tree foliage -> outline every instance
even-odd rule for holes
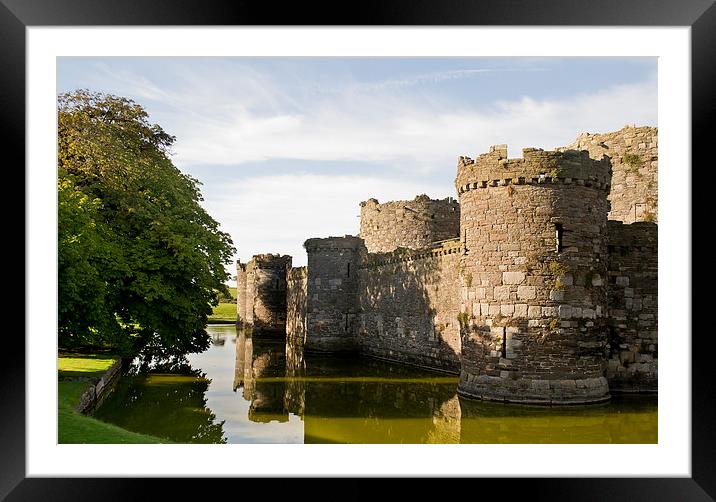
[[[174,138],[157,125],[149,122],[147,112],[141,106],[126,98],[80,90],[60,95],[58,101],[58,245],[59,342],[61,346],[95,343],[110,344],[128,353],[146,347],[165,354],[178,354],[202,350],[210,343],[204,327],[220,292],[228,294],[225,284],[228,276],[224,268],[234,251],[229,234],[219,231],[217,222],[202,208],[199,181],[179,171],[170,159]]]

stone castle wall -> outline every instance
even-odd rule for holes
[[[475,159],[459,157],[455,184],[460,200],[432,200],[423,194],[412,200],[380,204],[374,198],[361,203],[361,235],[309,239],[304,243],[309,266],[286,271],[291,259],[283,262],[285,287],[267,288],[276,278],[255,260],[237,268],[237,285],[245,284],[245,307],[237,306],[238,318],[258,327],[267,322],[275,327],[284,323],[287,343],[297,350],[325,352],[359,352],[369,356],[460,374],[458,390],[465,397],[544,404],[600,402],[609,398],[609,391],[655,391],[657,382],[657,225],[646,221],[629,224],[608,221],[608,217],[629,221],[656,220],[656,128],[628,128],[605,135],[580,135],[574,145],[552,151],[524,148],[522,158],[508,159],[506,145],[497,145]],[[285,304],[266,300],[283,293]]]
[[[361,211],[360,236],[364,241],[368,252],[373,253],[389,252],[399,248],[419,249],[435,242],[459,237],[460,205],[453,199],[434,200],[425,195],[419,195],[414,200],[396,201],[379,204],[375,198],[360,203]]]
[[[365,248],[362,239],[352,236],[339,237],[317,238],[307,240],[304,244],[308,255],[306,325],[307,336],[304,349],[311,351],[340,352],[356,350],[355,330],[359,309],[359,266],[365,253]]]
[[[307,322],[306,318],[307,306],[307,267],[291,268],[287,274],[287,300],[286,329],[287,343],[292,346],[297,345],[303,346],[306,338],[306,326]]]
[[[523,159],[507,159],[506,148],[501,144],[475,160],[460,158],[456,183],[460,195],[462,214],[461,232],[466,251],[463,263],[463,303],[462,369],[459,391],[465,395],[487,399],[529,402],[586,402],[609,398],[607,382],[604,377],[607,336],[606,324],[607,192],[610,183],[608,159],[594,160],[585,152],[568,151],[562,152],[525,149]]]
[[[287,308],[286,301],[286,274],[291,265],[292,258],[288,255],[263,254],[254,256],[247,264],[237,263],[237,325],[251,325],[256,335],[283,337],[285,333]]]
[[[459,373],[460,363],[460,336],[458,323],[459,299],[455,293],[459,286],[459,271],[462,249],[459,239],[455,239],[417,251],[402,250],[389,253],[369,254],[361,270],[360,323],[357,339],[360,350],[367,355],[455,373]]]
[[[658,228],[655,223],[639,222],[628,225],[609,221],[609,256],[608,277],[610,334],[609,338],[610,352],[607,373],[611,389],[623,391],[657,391],[657,377],[658,341],[657,336],[658,308]]]
[[[607,154],[611,159],[613,173],[609,200],[611,204],[609,219],[629,223],[637,221],[658,221],[658,186],[657,182],[658,160],[658,129],[653,127],[639,127],[627,126],[618,131],[604,134],[594,134],[586,133],[579,135],[574,143],[567,148],[588,150],[591,156],[598,159]]]

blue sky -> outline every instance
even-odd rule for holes
[[[233,238],[239,260],[246,261],[254,254],[273,251],[292,255],[295,267],[307,263],[302,244],[307,238],[358,233],[359,202],[375,196],[381,203],[425,193],[434,198],[455,197],[454,181],[458,156],[483,154],[493,144],[508,143],[509,157],[519,157],[524,146],[549,149],[570,144],[580,132],[605,132],[622,128],[626,124],[657,126],[657,59],[653,58],[179,58],[58,58],[57,92],[83,88],[130,97],[146,108],[152,120],[177,137],[173,159],[178,168],[203,182],[204,207]]]

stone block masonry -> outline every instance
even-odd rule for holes
[[[581,134],[572,146],[549,151],[526,147],[521,158],[508,158],[506,145],[497,145],[475,159],[459,156],[455,184],[459,199],[434,200],[423,194],[412,200],[379,203],[375,198],[361,203],[360,235],[307,239],[308,267],[290,269],[290,257],[284,257],[278,267],[261,267],[261,258],[237,266],[238,321],[255,326],[280,326],[283,320],[290,351],[350,352],[460,374],[458,392],[464,397],[536,404],[579,404],[606,401],[612,391],[650,392],[657,389],[657,129],[628,127],[610,134]],[[285,281],[283,306],[267,287],[282,272]],[[269,278],[262,270],[273,270]]]
[[[591,157],[600,158],[605,155],[610,157],[612,165],[612,186],[608,198],[612,206],[608,216],[609,220],[621,221],[625,223],[632,223],[636,221],[658,222],[658,129],[651,127],[641,127],[627,126],[619,131],[602,134],[585,133],[578,136],[576,140],[569,148],[589,151]]]
[[[420,249],[434,242],[455,238],[459,236],[460,208],[458,202],[451,198],[440,200],[434,200],[423,194],[412,200],[396,201],[379,204],[375,198],[361,203],[360,237],[364,240],[367,251],[373,253],[390,252],[398,248]]]
[[[306,336],[307,316],[307,267],[291,268],[287,276],[287,304],[286,327],[287,345],[304,345]]]
[[[658,311],[658,259],[658,229],[656,223],[638,222],[627,225],[618,222],[609,222],[609,256],[607,281],[609,302],[609,356],[607,374],[612,390],[628,392],[656,392],[658,383],[658,340],[657,333]]]
[[[89,414],[98,408],[104,400],[111,392],[116,382],[121,375],[121,371],[123,364],[123,360],[118,360],[98,379],[94,382],[90,384],[80,397],[79,401],[75,408],[76,411],[83,414]]]
[[[287,299],[286,295],[287,283],[286,278],[287,272],[291,267],[292,258],[288,255],[266,254],[255,255],[247,264],[237,263],[237,324],[252,327],[255,336],[263,336],[277,338],[284,338],[286,330]]]
[[[360,281],[358,271],[362,258],[366,254],[363,240],[353,236],[318,238],[309,239],[303,244],[308,254],[306,329],[305,350],[310,351],[333,352],[353,351],[357,350],[355,334],[360,305],[359,298]]]
[[[465,305],[462,335],[462,370],[458,391],[464,395],[485,399],[538,403],[579,403],[605,400],[610,397],[605,377],[607,334],[605,314],[607,305],[606,289],[603,284],[606,273],[607,192],[610,182],[610,165],[608,159],[594,160],[585,152],[524,149],[522,159],[507,159],[506,147],[500,144],[475,160],[460,158],[456,183],[461,203],[461,231],[466,250],[463,262],[465,273],[472,277],[462,285],[464,298],[476,300]]]
[[[360,325],[356,336],[361,351],[366,355],[454,373],[460,373],[460,335],[458,315],[460,311],[460,299],[457,293],[460,282],[460,262],[463,249],[458,238],[420,250],[403,250],[386,253],[370,254],[361,269],[360,308]]]

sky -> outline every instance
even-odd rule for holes
[[[454,184],[458,156],[476,157],[495,144],[508,144],[508,157],[521,157],[523,147],[550,149],[568,145],[582,132],[606,132],[621,129],[624,125],[657,126],[657,58],[182,58],[176,57],[116,58],[62,57],[57,60],[57,92],[61,93],[81,88],[133,98],[148,111],[149,119],[177,138],[171,159],[180,170],[200,180],[204,208],[232,238],[237,251],[234,259],[246,262],[256,253],[291,254],[294,267],[307,264],[303,243],[309,238],[359,234],[359,203],[372,197],[382,201],[410,199],[422,193],[434,198],[457,197]],[[235,263],[226,268],[234,276]]]

